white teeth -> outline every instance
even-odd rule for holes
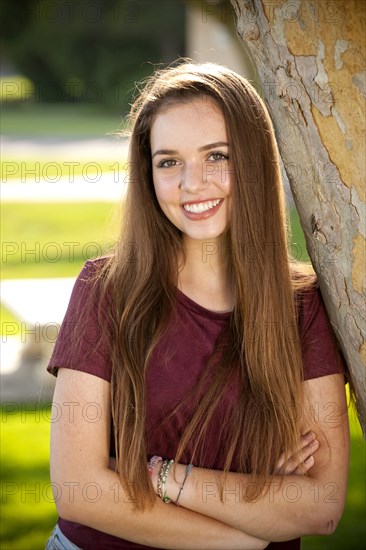
[[[221,199],[217,199],[215,200],[202,203],[188,204],[183,205],[184,209],[190,212],[195,213],[201,213],[215,207],[216,206],[220,203]]]

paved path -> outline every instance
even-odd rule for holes
[[[52,352],[54,343],[69,302],[75,278],[56,278],[54,279],[29,279],[7,280],[2,281],[0,287],[2,303],[20,320],[16,323],[10,322],[2,322],[2,336],[0,344],[0,399],[2,403],[27,402],[51,402],[56,379],[45,370]]]
[[[32,401],[50,402],[52,398],[55,380],[45,369],[51,355],[57,332],[62,321],[68,305],[75,278],[58,278],[54,279],[30,279],[8,280],[2,281],[0,287],[2,303],[14,314],[19,321],[15,323],[2,321],[2,336],[0,344],[0,399],[2,403]]]
[[[97,181],[93,182],[82,177],[75,177],[73,182],[68,178],[60,178],[60,180],[54,183],[45,181],[35,182],[15,180],[1,185],[1,200],[3,203],[10,202],[33,202],[38,203],[61,202],[117,202],[121,200],[125,194],[127,177],[125,172],[112,173],[103,174]]]
[[[28,326],[37,325],[45,325],[49,323],[53,323],[60,324],[64,316],[75,280],[75,278],[47,278],[45,279],[20,279],[4,280],[0,283],[1,301],[14,315]]]
[[[126,159],[127,155],[128,143],[128,139],[118,139],[111,136],[104,137],[106,138],[77,140],[71,139],[66,140],[51,137],[30,139],[26,137],[4,136],[0,136],[0,145],[2,158],[6,160],[17,159],[31,160],[35,159],[42,160],[47,160],[48,162],[64,160],[75,161],[108,160],[106,161],[119,162]]]
[[[122,199],[126,190],[126,164],[128,144],[127,140],[116,141],[111,138],[79,141],[41,140],[27,140],[23,138],[0,137],[1,156],[5,160],[2,169],[1,198],[2,202],[47,202],[58,201],[63,202],[118,201]],[[46,172],[35,164],[37,160],[46,162],[50,167],[50,171]],[[25,168],[25,161],[34,161],[34,169],[33,173]],[[101,162],[105,165],[106,161],[110,164],[112,171],[102,173]],[[57,176],[58,172],[52,171],[52,165],[60,168],[60,173],[69,174],[65,177]],[[82,175],[74,175],[74,171],[80,171],[80,165],[82,170]],[[20,176],[17,178],[10,177],[12,173]]]

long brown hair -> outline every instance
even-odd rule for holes
[[[145,437],[146,399],[145,372],[153,349],[163,334],[175,302],[179,266],[178,261],[184,254],[181,232],[166,218],[158,204],[153,187],[150,144],[150,131],[154,118],[163,106],[207,97],[214,100],[223,113],[228,131],[230,158],[234,173],[231,217],[225,238],[228,272],[235,295],[235,305],[229,321],[226,342],[215,354],[218,364],[213,377],[208,379],[205,372],[197,387],[198,394],[204,386],[207,398],[199,402],[193,418],[189,418],[177,452],[176,461],[181,457],[189,441],[197,441],[191,462],[199,466],[200,458],[196,452],[203,440],[210,416],[235,375],[240,379],[240,402],[228,412],[227,454],[225,473],[230,469],[234,453],[238,453],[241,471],[256,475],[256,493],[261,491],[282,451],[293,449],[298,437],[302,403],[302,362],[294,295],[316,280],[313,272],[306,271],[294,262],[288,251],[288,227],[277,146],[273,127],[265,105],[255,90],[245,78],[222,66],[186,62],[157,72],[149,79],[131,109],[130,173],[122,228],[117,248],[104,267],[104,289],[111,294],[114,308],[109,314],[113,333],[111,393],[117,464],[121,480],[130,490],[138,509],[156,501],[146,467],[147,449]]]

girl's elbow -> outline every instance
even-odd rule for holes
[[[324,527],[324,531],[319,534],[328,535],[332,535],[336,530],[340,521],[342,514],[338,515],[339,516],[334,515],[325,522]]]
[[[80,507],[75,501],[71,501],[63,496],[61,496],[59,500],[55,502],[58,515],[64,520],[73,522],[78,523],[80,522],[78,511],[78,509],[80,513]]]
[[[83,514],[85,499],[84,501],[82,492],[79,488],[85,486],[79,482],[74,482],[66,481],[65,478],[55,477],[51,476],[53,491],[54,501],[59,517],[67,521],[78,523],[83,523],[81,516]]]
[[[314,535],[331,535],[335,532],[342,517],[343,513],[344,506],[337,506],[327,514],[324,515],[322,514],[319,515],[316,523]]]

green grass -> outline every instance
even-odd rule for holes
[[[1,528],[1,546],[2,550],[12,549],[17,550],[38,550],[45,547],[45,542],[51,531],[57,519],[57,513],[52,497],[49,474],[49,436],[50,432],[49,411],[45,409],[39,409],[35,415],[30,413],[26,414],[24,407],[23,414],[19,413],[12,415],[2,415],[1,432],[1,477],[2,481]],[[29,405],[29,409],[35,409],[38,405]],[[24,405],[17,405],[19,409]]]
[[[94,257],[106,251],[114,243],[113,235],[116,230],[113,220],[113,214],[117,211],[115,203],[51,203],[47,204],[27,203],[5,203],[1,206],[2,242],[2,278],[33,278],[74,276],[79,272],[84,262],[90,257]]]
[[[347,499],[344,513],[342,518],[335,533],[328,537],[306,537],[302,539],[302,550],[358,550],[363,547],[366,539],[366,508],[365,495],[366,477],[365,442],[363,438],[361,429],[353,411],[350,411],[351,443],[351,455]]]
[[[20,319],[15,316],[11,311],[2,304],[0,304],[0,337],[7,333],[7,328],[5,327],[10,327],[12,336],[16,336],[20,334],[21,327],[21,323]],[[11,323],[11,325],[8,324]]]
[[[118,105],[115,113],[108,113],[96,104],[82,104],[30,103],[18,102],[14,105],[2,104],[1,129],[3,135],[18,137],[53,137],[58,139],[65,138],[102,138],[111,132],[120,131],[124,124],[124,119],[118,111]]]
[[[45,542],[57,519],[56,509],[52,499],[49,474],[49,455],[50,409],[34,405],[16,404],[6,410],[3,406],[1,428],[1,473],[3,494],[1,508],[2,517],[1,528],[1,550],[37,550],[44,548]],[[345,512],[336,532],[331,537],[307,537],[303,539],[303,550],[359,550],[366,535],[364,518],[365,508],[364,490],[365,482],[365,461],[364,444],[358,423],[351,414],[351,463],[348,494]]]

